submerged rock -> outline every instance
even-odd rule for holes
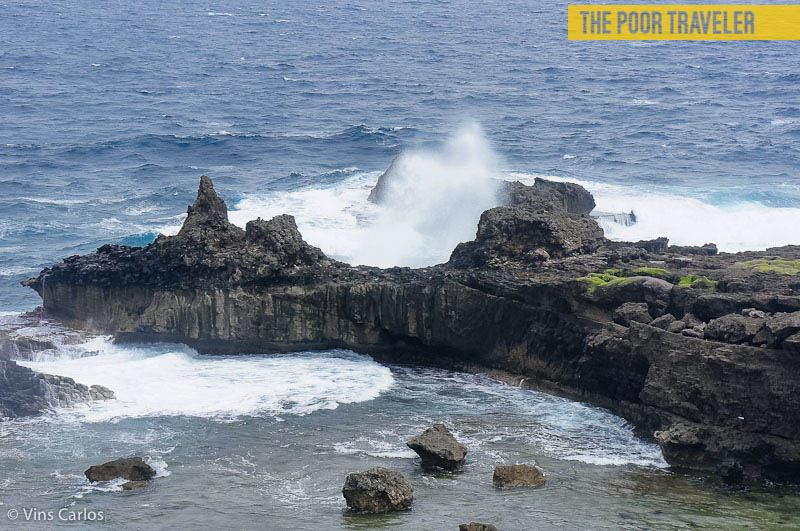
[[[503,488],[518,487],[538,487],[546,484],[546,479],[543,473],[538,467],[522,464],[502,466],[496,466],[493,475],[493,484],[497,487]]]
[[[411,506],[413,499],[413,486],[402,474],[380,467],[375,467],[364,472],[358,473],[352,473],[347,476],[342,492],[348,507],[355,512],[373,514],[404,510]]]
[[[459,524],[459,531],[498,531],[496,527],[490,524],[472,522],[468,524]]]
[[[407,442],[407,446],[417,453],[420,457],[422,466],[426,468],[433,468],[438,467],[448,470],[455,470],[463,466],[468,448],[456,440],[452,433],[442,424],[436,424],[432,427],[427,429],[421,434],[416,436]]]
[[[90,466],[85,472],[85,476],[92,482],[103,481],[109,481],[118,478],[123,478],[131,482],[147,481],[151,479],[156,475],[156,471],[139,457],[133,457],[129,458],[122,458],[99,465]]]
[[[150,481],[141,480],[143,481],[129,481],[122,484],[121,487],[124,490],[140,490],[145,488],[150,485]]]

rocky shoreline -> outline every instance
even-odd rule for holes
[[[736,254],[717,254],[715,246],[671,247],[665,239],[633,243],[608,241],[590,213],[595,206],[591,195],[578,185],[537,180],[534,187],[512,182],[503,186],[502,204],[482,214],[474,241],[459,244],[446,264],[421,269],[356,267],[329,258],[303,240],[291,215],[249,222],[244,230],[228,223],[226,205],[216,194],[210,179],[203,176],[198,194],[179,235],[159,238],[145,248],[105,245],[92,255],[70,257],[25,283],[40,294],[45,314],[77,328],[114,335],[117,341],[180,341],[206,353],[272,352],[343,347],[393,360],[452,368],[473,367],[516,375],[614,410],[654,435],[670,464],[697,470],[713,470],[732,483],[742,478],[797,483],[800,479],[800,424],[796,420],[800,397],[800,245]]]

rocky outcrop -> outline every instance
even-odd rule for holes
[[[90,482],[107,481],[119,478],[123,478],[131,482],[137,482],[148,481],[156,476],[156,471],[139,457],[131,457],[129,458],[122,458],[99,465],[95,465],[88,468],[84,473],[87,478]]]
[[[95,400],[114,399],[114,393],[109,389],[98,385],[88,386],[75,382],[72,378],[38,373],[13,361],[0,359],[0,418],[13,418],[40,414],[55,408],[72,406]]]
[[[472,522],[468,524],[459,524],[459,531],[497,531],[496,527],[490,524],[486,524],[480,523]]]
[[[502,488],[525,487],[538,487],[546,484],[546,479],[542,471],[538,467],[522,464],[516,464],[518,465],[500,466],[495,467],[493,475],[493,484],[497,487]]]
[[[146,488],[150,485],[150,481],[128,481],[119,486],[124,490],[130,491],[135,490],[141,490]]]
[[[733,255],[670,247],[666,238],[639,242],[609,242],[589,214],[588,192],[572,184],[510,185],[505,204],[484,212],[474,241],[458,245],[447,264],[422,269],[355,267],[332,260],[303,240],[290,216],[251,222],[244,231],[226,222],[223,204],[205,178],[182,232],[142,248],[104,246],[91,255],[70,257],[25,283],[41,294],[46,315],[91,331],[114,334],[118,341],[180,341],[208,353],[265,352],[342,347],[392,360],[455,368],[503,369],[561,393],[608,407],[656,435],[670,464],[711,471],[731,458],[747,478],[800,481],[800,435],[793,420],[800,405],[800,371],[798,366],[800,279],[793,266],[800,257],[798,245]],[[764,321],[751,340],[753,319]],[[729,315],[746,316],[743,339],[739,320]]]
[[[352,473],[347,476],[342,492],[348,507],[352,510],[359,513],[373,514],[393,512],[409,508],[413,501],[413,486],[402,474],[380,467],[375,467],[364,472],[358,473]]]
[[[416,436],[407,442],[407,446],[420,456],[422,466],[426,468],[433,468],[438,467],[447,470],[455,470],[463,466],[467,452],[467,447],[456,440],[448,428],[442,424],[436,424],[432,427],[427,429],[421,434]]]

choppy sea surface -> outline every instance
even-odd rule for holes
[[[110,242],[139,246],[178,229],[202,173],[212,177],[236,224],[281,213],[293,214],[305,238],[335,258],[363,264],[421,266],[445,261],[456,243],[473,238],[479,213],[495,203],[493,178],[530,182],[537,176],[580,182],[596,195],[598,212],[637,214],[632,227],[604,221],[607,235],[618,240],[667,236],[676,244],[716,243],[727,252],[800,242],[800,69],[796,42],[670,43],[567,42],[565,2],[360,1],[338,2],[97,3],[57,1],[0,3],[0,312],[25,312],[40,303],[35,293],[18,285],[43,267]],[[726,493],[709,481],[667,470],[657,447],[604,410],[502,385],[485,377],[383,365],[346,351],[278,356],[206,357],[174,345],[119,347],[97,339],[85,348],[96,355],[25,362],[34,368],[113,388],[117,401],[0,425],[0,529],[10,528],[5,508],[103,508],[115,529],[248,527],[267,523],[281,529],[451,529],[468,520],[491,521],[502,529],[601,528],[797,528],[800,502],[795,494],[771,490]],[[358,518],[347,515],[339,491],[347,473],[377,464],[398,470],[412,479],[418,496],[412,511],[387,518]],[[449,422],[470,447],[468,467],[460,476],[424,474],[402,441],[436,421]],[[160,472],[153,490],[121,494],[117,485],[90,487],[81,474],[88,465],[132,453],[145,456]],[[501,462],[536,462],[549,474],[549,486],[536,491],[500,492],[491,487],[491,468]],[[402,171],[389,204],[378,207],[365,200],[378,175],[400,154]]]

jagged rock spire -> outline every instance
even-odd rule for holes
[[[200,179],[200,183],[196,200],[187,210],[188,217],[184,222],[179,234],[184,235],[197,229],[206,231],[211,230],[226,230],[230,228],[230,224],[228,220],[227,209],[225,202],[216,193],[211,179],[207,176],[203,175]]]

